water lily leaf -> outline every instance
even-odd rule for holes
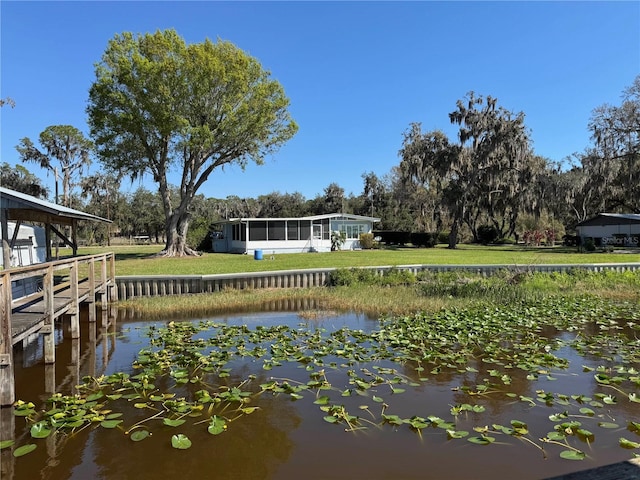
[[[172,419],[166,418],[163,420],[163,424],[170,427],[177,427],[185,423],[185,419]]]
[[[622,448],[631,449],[635,449],[640,448],[640,443],[632,441],[629,440],[623,437],[619,439],[619,444]]]
[[[560,453],[560,457],[564,459],[571,460],[582,460],[587,457],[585,453],[581,451],[571,450],[564,450]]]
[[[149,431],[145,430],[136,430],[136,431],[132,433],[130,437],[132,441],[136,442],[144,440],[146,438],[151,435]]]
[[[631,402],[640,403],[640,397],[635,393],[629,393],[628,397]]]
[[[191,447],[192,443],[188,437],[183,434],[177,434],[172,436],[171,441],[172,447],[178,449],[187,449]]]
[[[594,435],[591,431],[584,429],[580,428],[576,430],[576,432],[577,434],[582,436],[588,438],[594,437]]]
[[[292,393],[294,392],[290,393],[290,398],[293,400],[299,400],[304,398],[304,396],[297,393]]]
[[[3,440],[5,441],[0,441],[0,450],[13,446],[15,443],[15,441],[13,440]]]
[[[329,423],[336,423],[340,420],[337,417],[330,415],[323,417],[324,421],[328,422]]]
[[[598,425],[599,426],[603,428],[610,429],[614,429],[619,428],[619,425],[615,423],[609,422],[599,422]]]
[[[602,399],[605,404],[610,405],[617,403],[615,396],[609,395],[607,395]]]
[[[555,422],[561,421],[567,418],[568,417],[568,413],[566,412],[561,412],[563,413],[558,413],[550,415],[549,416],[548,418],[552,421]]]
[[[226,421],[225,419],[214,415],[211,419],[208,428],[208,432],[213,435],[217,435],[224,432],[227,428]]]
[[[378,396],[375,396],[375,394],[372,398],[373,401],[379,403],[383,403],[384,401],[384,399]]]
[[[480,436],[477,436],[468,438],[468,441],[475,444],[482,445],[488,445],[494,442],[495,438],[489,436],[484,435]]]
[[[48,426],[46,422],[39,422],[31,426],[30,433],[33,438],[45,438],[49,436],[51,432],[51,430]]]
[[[98,400],[104,397],[104,394],[101,390],[90,395],[86,397],[87,402],[90,402]]]
[[[595,412],[591,409],[587,407],[584,407],[579,410],[581,414],[589,416],[594,416],[595,414]]]
[[[260,409],[260,407],[255,406],[253,407],[246,407],[241,409],[241,411],[245,414],[251,414]]]
[[[27,454],[32,452],[33,451],[37,448],[37,444],[28,444],[20,447],[14,450],[13,455],[15,457],[20,457]]]
[[[394,425],[402,425],[403,421],[399,416],[395,415],[389,415],[383,414],[382,417],[386,422],[391,424]]]
[[[404,422],[408,423],[413,429],[420,430],[425,428],[430,424],[426,422],[424,418],[416,416],[413,417],[407,421]]]
[[[640,433],[640,424],[639,422],[629,421],[628,425],[628,429],[633,432]]]
[[[109,394],[111,395],[106,395],[106,398],[110,400],[114,401],[122,397],[124,395],[120,394]]]
[[[546,437],[548,440],[557,441],[561,441],[565,440],[565,435],[561,432],[555,431],[553,432],[549,432]]]
[[[448,437],[452,439],[458,439],[466,437],[470,434],[468,433],[470,432],[466,431],[446,430]]]
[[[110,420],[122,417],[123,413],[111,413],[105,417],[106,420]]]
[[[105,428],[109,429],[117,427],[119,424],[123,423],[123,420],[105,420],[100,423],[100,425],[104,428]]]
[[[21,409],[18,409],[14,410],[14,416],[20,416],[18,417],[24,416],[28,416],[36,412],[35,411],[35,410],[31,408],[25,408]]]
[[[325,395],[326,396],[321,396],[317,398],[314,402],[314,404],[321,405],[325,405],[329,403],[330,399],[329,397]]]

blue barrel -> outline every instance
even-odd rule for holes
[[[262,260],[263,258],[263,254],[262,250],[256,249],[254,252],[254,259],[257,260]]]

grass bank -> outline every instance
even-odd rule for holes
[[[199,257],[177,258],[164,258],[154,257],[163,247],[158,245],[122,246],[81,248],[78,253],[82,255],[113,251],[116,255],[116,275],[121,276],[133,275],[192,274],[196,275],[300,269],[325,268],[344,268],[370,266],[390,266],[422,264],[493,264],[516,265],[551,264],[616,263],[640,262],[640,250],[636,253],[580,253],[575,248],[555,247],[536,248],[520,246],[498,246],[460,245],[456,250],[449,250],[443,244],[431,249],[419,248],[387,248],[374,250],[344,251],[321,253],[277,254],[271,261],[271,254],[265,249],[263,260],[257,261],[250,255],[206,253]],[[60,254],[70,254],[64,249]]]

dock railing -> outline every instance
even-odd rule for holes
[[[15,397],[15,389],[13,359],[13,346],[19,342],[38,334],[44,335],[44,357],[45,365],[55,363],[55,348],[54,325],[55,319],[65,314],[71,317],[70,333],[72,338],[79,338],[79,306],[83,301],[89,304],[89,321],[96,321],[96,295],[103,310],[107,310],[107,304],[117,300],[117,291],[115,281],[115,257],[113,253],[101,254],[73,257],[22,267],[0,270],[0,406],[13,404]],[[41,289],[20,298],[13,298],[11,283],[34,278],[41,279]]]

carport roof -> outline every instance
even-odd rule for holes
[[[30,221],[54,224],[60,224],[69,225],[78,220],[96,221],[110,223],[113,221],[53,203],[19,192],[5,188],[0,187],[0,208],[7,212],[7,220],[19,220]]]

